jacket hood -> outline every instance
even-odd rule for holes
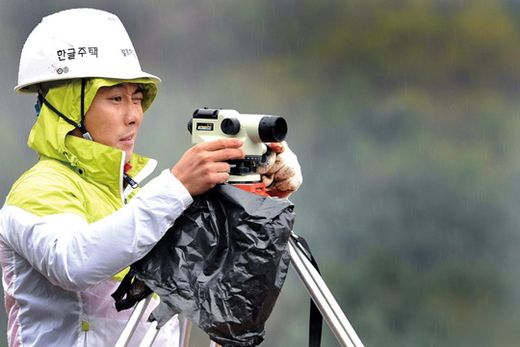
[[[107,183],[113,179],[119,183],[120,177],[116,173],[121,172],[124,164],[124,151],[68,134],[75,128],[75,127],[57,115],[45,105],[42,105],[39,115],[29,134],[28,146],[37,152],[40,156],[55,159],[69,164],[87,179],[97,181],[101,180]],[[81,79],[72,79],[51,87],[45,96],[49,103],[74,122],[79,123],[81,119]],[[147,78],[130,80],[122,80],[98,78],[87,79],[84,97],[85,114],[92,102],[99,88],[112,86],[122,83],[138,83],[144,91],[143,112],[149,107],[158,92],[155,82]],[[136,164],[141,168],[148,162],[147,158],[134,154],[130,160],[135,172]]]

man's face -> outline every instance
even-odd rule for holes
[[[95,142],[123,150],[126,155],[126,162],[129,161],[133,152],[135,142],[143,117],[143,112],[141,104],[143,97],[143,93],[137,84],[129,83],[125,83],[110,87],[103,87],[98,90],[89,109],[85,115],[85,125]]]

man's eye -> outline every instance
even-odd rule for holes
[[[118,102],[122,101],[122,97],[120,96],[115,96],[111,98],[112,100]]]

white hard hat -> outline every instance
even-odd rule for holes
[[[136,52],[126,30],[118,17],[105,11],[94,9],[82,8],[61,11],[43,18],[26,40],[21,54],[18,77],[18,84],[14,89],[19,92],[36,92],[39,83],[68,79],[98,77],[129,80],[139,78],[149,78],[156,82],[161,82],[158,77],[142,71]]]

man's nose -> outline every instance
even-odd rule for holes
[[[136,104],[131,100],[130,100],[126,103],[125,112],[125,123],[128,125],[132,125],[136,123],[139,118],[141,111],[142,113],[140,106]]]

